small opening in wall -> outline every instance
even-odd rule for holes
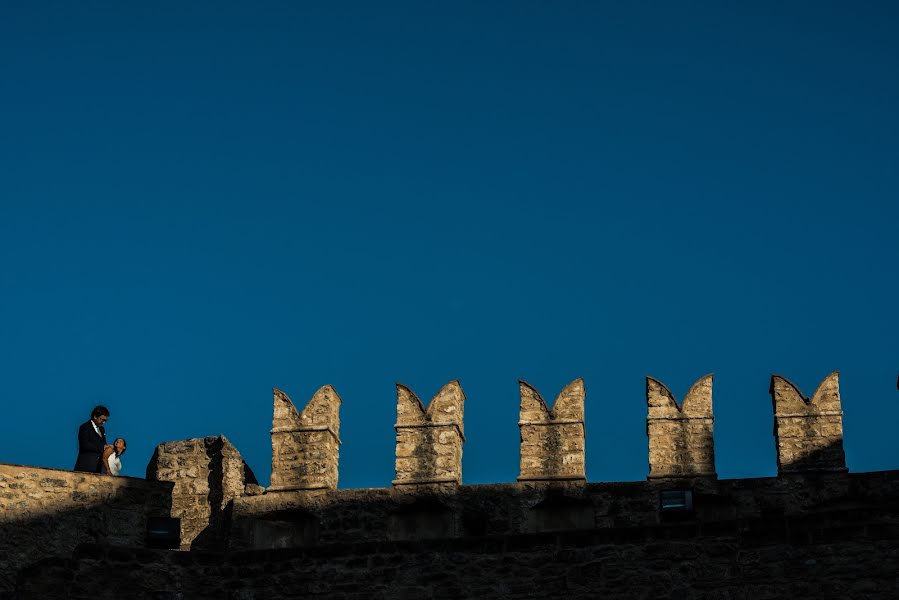
[[[661,492],[661,509],[663,512],[670,511],[692,511],[693,507],[692,496],[692,490],[666,490]]]
[[[663,521],[681,520],[690,518],[694,515],[693,494],[692,490],[686,489],[679,490],[664,490],[660,492],[660,512]]]
[[[180,546],[180,519],[167,517],[148,517],[147,522],[147,537],[146,539],[147,547],[159,549],[178,549]]]

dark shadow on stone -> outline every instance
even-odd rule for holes
[[[434,496],[424,495],[410,503],[400,504],[390,515],[388,521],[388,538],[394,540],[435,539],[454,537],[455,533],[455,521],[453,511],[443,502]]]
[[[594,504],[586,498],[572,496],[557,492],[549,494],[544,500],[532,507],[534,531],[538,532],[563,531],[581,529],[594,529],[595,523]]]
[[[548,478],[562,476],[563,458],[562,448],[563,444],[563,438],[560,426],[556,425],[551,425],[546,428],[545,448],[545,459],[544,466],[545,472]]]
[[[195,537],[190,546],[192,550],[204,550],[220,552],[227,549],[231,518],[231,510],[230,497],[226,500],[226,494],[223,486],[225,482],[224,451],[227,441],[221,436],[211,436],[204,439],[208,461],[208,471],[207,482],[209,491],[207,495],[208,504],[210,508],[209,525]],[[257,479],[249,466],[244,461],[242,467],[244,485],[258,485]],[[238,490],[241,495],[244,490]],[[291,539],[300,539],[295,537]]]
[[[88,545],[79,547],[71,559],[47,558],[21,572],[18,582],[22,600],[63,598],[101,600],[128,598],[204,600],[214,598],[267,598],[273,600],[302,597],[387,599],[402,598],[476,598],[480,599],[689,597],[790,599],[804,596],[832,600],[848,597],[893,598],[899,541],[899,504],[860,507],[810,514],[738,519],[710,524],[689,523],[490,536],[473,539],[442,539],[360,543],[338,543],[315,547],[222,553],[153,551]],[[866,594],[853,594],[860,580],[865,582]]]
[[[416,468],[413,474],[413,481],[424,481],[433,479],[435,476],[437,455],[434,450],[434,446],[436,438],[435,433],[435,428],[429,427],[422,427],[420,430],[421,439],[413,453],[417,460],[416,464]]]
[[[207,495],[208,504],[210,508],[209,525],[195,537],[190,546],[192,550],[209,550],[224,551],[226,544],[226,529],[227,521],[223,504],[224,495],[223,484],[224,474],[223,457],[224,439],[220,437],[205,437],[206,454],[209,460],[207,482],[209,491]]]
[[[266,502],[258,502],[259,513],[244,508],[230,525],[229,550],[245,550],[273,546],[270,522],[257,529],[256,522],[267,520],[289,529],[284,539],[295,539],[297,546],[392,540],[425,540],[612,528],[644,527],[664,522],[661,507],[661,490],[687,489],[693,493],[693,511],[688,521],[701,524],[745,518],[783,517],[809,511],[848,499],[850,475],[846,473],[801,473],[772,478],[721,480],[713,478],[654,479],[647,482],[589,483],[576,487],[510,484],[448,488],[438,492],[422,490],[419,496],[408,490],[337,490],[320,495],[308,496],[286,492],[267,495]],[[880,493],[899,498],[899,473],[889,472],[896,481],[862,473],[857,486],[860,502],[867,503]],[[308,526],[297,526],[304,518],[289,519],[289,511],[304,511],[314,514],[317,520],[317,535],[310,535]]]
[[[667,588],[713,590],[720,597],[740,597],[775,578],[781,587],[758,590],[760,597],[803,597],[835,598],[848,589],[808,588],[826,568],[833,567],[834,583],[854,586],[862,567],[869,585],[888,591],[870,597],[891,597],[899,546],[899,471],[851,475],[844,473],[793,474],[776,478],[694,481],[697,520],[687,523],[658,523],[659,491],[671,482],[594,483],[577,490],[517,484],[470,486],[443,493],[413,494],[391,490],[345,490],[310,496],[284,493],[284,508],[277,508],[276,493],[262,505],[276,508],[234,524],[232,533],[244,525],[259,542],[268,535],[268,548],[221,553],[156,551],[112,546],[101,534],[93,544],[37,557],[18,574],[19,598],[115,599],[130,598],[226,598],[367,597],[587,598],[649,596],[661,571],[667,574],[655,595],[668,598]],[[526,532],[520,515],[547,511],[546,531]],[[589,508],[598,517],[593,525],[578,521],[579,512]],[[461,517],[477,524],[458,529],[447,526]],[[65,531],[66,515],[61,515],[51,531]],[[0,529],[3,541],[13,532],[5,523]],[[30,522],[17,535],[28,535],[35,522]],[[402,530],[406,540],[388,538]],[[303,508],[303,501],[320,509]]]
[[[112,547],[119,546],[141,547],[147,545],[147,517],[168,517],[171,511],[171,497],[154,486],[171,485],[122,477],[117,480],[118,489],[116,494],[93,505],[90,495],[77,490],[69,491],[69,501],[86,504],[78,507],[63,508],[42,514],[35,514],[40,508],[40,504],[30,509],[26,503],[36,503],[36,497],[23,495],[17,501],[18,487],[7,487],[2,490],[7,507],[3,509],[3,520],[0,524],[0,600],[6,600],[18,597],[14,590],[18,572],[27,566],[46,559],[41,571],[40,584],[49,586],[58,570],[67,564],[64,559],[51,557],[69,557],[78,545],[88,543]],[[42,479],[34,480],[43,488],[61,487],[63,480],[53,476],[53,470],[48,470]],[[23,467],[33,473],[42,471],[37,467]],[[62,597],[54,592],[42,596],[47,598]],[[106,478],[102,475],[85,474],[87,478]],[[21,511],[23,518],[15,519],[16,511]]]
[[[782,465],[779,470],[779,475],[822,473],[844,473],[849,472],[845,465],[845,456],[842,436],[839,439],[828,445],[818,449],[801,458]],[[812,424],[803,425],[811,436]]]
[[[284,510],[269,513],[266,517],[255,522],[253,534],[258,549],[296,548],[316,545],[318,541],[319,520],[317,516],[305,510]]]

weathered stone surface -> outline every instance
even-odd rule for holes
[[[464,394],[456,381],[445,386],[426,409],[409,388],[397,386],[397,482],[385,489],[336,490],[336,452],[339,400],[326,385],[300,414],[285,395],[275,392],[273,464],[284,469],[282,479],[318,476],[326,485],[265,493],[230,442],[221,436],[161,443],[146,471],[150,481],[0,464],[0,598],[290,598],[312,596],[352,599],[419,597],[446,598],[611,597],[756,598],[896,598],[899,563],[899,471],[852,474],[845,472],[838,377],[834,372],[808,400],[784,378],[772,376],[779,477],[720,481],[714,477],[711,375],[697,381],[679,405],[664,384],[647,377],[650,480],[641,482],[587,483],[580,477],[566,480],[566,467],[583,472],[583,381],[567,385],[550,411],[537,391],[521,381],[522,474],[538,475],[514,484],[460,485]],[[156,553],[137,547],[145,543],[147,516],[180,516],[185,552]],[[662,506],[663,495],[690,491],[691,507]],[[291,467],[306,463],[321,466],[304,472]]]
[[[552,409],[549,409],[539,392],[528,383],[520,380],[520,470],[519,481],[538,480],[586,480],[585,465],[585,438],[584,415],[585,391],[583,380],[579,378],[568,384],[558,395]]]
[[[0,598],[10,597],[17,570],[43,557],[55,555],[69,555],[79,543],[92,542],[114,545],[145,546],[147,517],[168,517],[170,513],[172,484],[139,479],[16,465],[0,464]]]
[[[554,598],[569,600],[660,598],[751,600],[811,598],[832,600],[855,599],[896,599],[899,544],[895,535],[896,507],[879,509],[873,504],[847,509],[830,508],[807,515],[735,519],[708,526],[704,523],[657,524],[639,527],[403,541],[390,540],[314,547],[219,554],[114,551],[98,545],[84,546],[73,560],[49,559],[26,570],[19,579],[18,596],[21,600],[63,598],[91,600],[118,600],[122,598],[189,598],[193,600],[236,598],[275,600],[312,597],[346,600],[413,598],[446,598],[511,599]]]
[[[810,399],[804,396],[795,385],[785,378],[778,375],[772,375],[770,389],[775,416],[774,433],[777,450],[778,472],[783,473],[846,471],[843,444],[842,412],[839,388],[839,374],[836,370],[824,379]]]
[[[326,385],[317,391],[300,414],[286,393],[273,388],[274,396],[273,427],[271,431],[272,449],[272,474],[268,492],[277,491],[311,489],[336,489],[338,481],[339,440],[339,413],[341,399],[331,385]]]
[[[713,375],[709,374],[699,379],[685,395],[682,405],[678,405],[674,396],[664,384],[651,377],[646,377],[646,395],[648,407],[647,422],[647,433],[649,445],[649,478],[716,477],[714,454],[712,399]]]
[[[247,487],[258,484],[255,477],[235,447],[223,435],[162,443],[156,449],[147,468],[147,479],[174,482],[171,500],[171,516],[181,518],[181,549],[206,548],[211,549],[222,548],[225,543],[224,513],[229,501],[243,495]]]
[[[397,484],[390,488],[343,490],[326,487],[263,493],[231,443],[219,436],[160,444],[148,469],[148,477],[175,482],[145,481],[0,464],[0,599],[227,598],[493,598],[594,598],[675,597],[695,600],[717,598],[896,598],[899,559],[899,471],[850,474],[839,468],[781,470],[779,477],[718,481],[713,475],[711,376],[698,380],[679,407],[667,387],[647,379],[651,479],[639,482],[587,483],[581,479],[523,479],[516,484],[460,485],[463,393],[456,382],[446,385],[426,409],[410,390],[398,385],[397,432]],[[838,381],[831,375],[809,401],[783,378],[771,379],[779,457],[791,452],[798,458],[784,467],[843,464]],[[556,475],[557,463],[583,465],[583,383],[576,379],[559,395],[551,412],[534,388],[521,383],[522,472]],[[285,435],[310,426],[309,446],[337,439],[336,410],[340,399],[312,402],[302,414],[276,394],[274,429]],[[173,514],[183,519],[187,552],[157,552],[135,547],[145,543],[146,517]],[[662,508],[663,491],[691,492],[692,506]],[[299,457],[294,437],[272,456]],[[539,432],[558,426],[560,444]]]
[[[436,537],[476,537],[556,531],[646,527],[665,521],[660,509],[660,491],[689,488],[693,491],[693,511],[686,515],[689,521],[710,527],[715,523],[737,519],[755,519],[771,515],[798,516],[833,506],[879,506],[887,502],[899,502],[899,471],[872,473],[825,473],[736,480],[660,478],[637,482],[603,483],[544,481],[476,485],[428,484],[369,489],[345,489],[286,492],[234,499],[231,515],[230,549],[257,549],[369,542],[402,539],[432,539]]]
[[[460,484],[462,479],[462,445],[464,441],[463,419],[464,393],[458,381],[450,381],[433,398],[426,411],[421,401],[413,391],[401,384],[397,384],[396,461],[396,478],[393,485],[437,484],[441,483]]]

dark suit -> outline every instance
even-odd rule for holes
[[[78,436],[78,455],[74,470],[78,471],[93,472],[98,473],[102,472],[101,465],[101,459],[106,441],[105,431],[104,427],[98,427],[101,435],[97,435],[91,420],[80,425]]]

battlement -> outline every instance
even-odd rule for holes
[[[273,387],[274,401],[272,435],[272,469],[270,490],[277,491],[308,489],[335,489],[337,485],[338,454],[340,445],[339,430],[339,409],[342,401],[332,386],[326,384],[315,393],[302,412],[298,412],[288,395]]]
[[[406,386],[397,383],[396,460],[396,478],[393,485],[413,485],[447,483],[460,485],[462,476],[462,445],[465,440],[464,434],[463,413],[465,395],[458,381],[450,381],[436,394],[426,409],[416,394]]]
[[[771,377],[770,391],[774,408],[774,433],[777,444],[777,460],[779,473],[818,471],[846,471],[843,443],[842,410],[839,387],[839,373],[835,371],[825,378],[810,398],[805,397],[793,383],[778,374]]]
[[[531,384],[519,380],[520,473],[515,484],[462,486],[465,394],[458,380],[445,384],[426,406],[408,386],[396,384],[396,474],[392,488],[372,490],[338,490],[340,398],[330,385],[323,386],[300,411],[284,392],[274,388],[271,485],[266,490],[249,484],[243,493],[231,492],[231,522],[213,536],[239,547],[278,547],[324,541],[466,536],[484,528],[495,533],[526,533],[546,530],[653,524],[661,519],[661,491],[669,490],[707,518],[723,511],[731,516],[757,516],[767,510],[795,513],[811,505],[806,496],[832,499],[846,492],[847,481],[838,477],[825,484],[826,494],[802,490],[812,476],[845,474],[838,372],[828,376],[809,400],[784,377],[772,375],[770,390],[774,411],[774,432],[780,478],[800,478],[752,485],[753,494],[771,494],[764,507],[741,491],[746,484],[717,481],[714,447],[713,374],[703,376],[694,383],[680,402],[666,385],[653,377],[646,377],[646,425],[649,469],[646,483],[589,483],[586,476],[585,425],[586,383],[578,377],[561,390],[551,407]],[[180,487],[176,485],[174,507],[202,504],[193,493],[178,499]],[[807,499],[784,505],[783,485]],[[472,522],[498,510],[503,514],[481,528]],[[183,542],[198,536],[195,526],[183,526]],[[202,521],[207,532],[215,523]]]
[[[714,454],[712,399],[713,374],[709,374],[699,379],[688,391],[680,406],[670,390],[661,382],[651,377],[646,377],[646,395],[648,407],[647,424],[647,434],[649,441],[649,478],[680,477],[716,477]]]
[[[531,481],[586,480],[584,408],[586,394],[583,379],[576,379],[561,390],[551,410],[538,391],[528,383],[520,380],[520,417],[519,424],[521,437],[519,481]]]
[[[561,389],[551,407],[534,386],[519,380],[520,473],[515,482],[462,486],[465,394],[459,381],[450,381],[425,405],[409,387],[396,384],[396,475],[390,488],[338,489],[341,397],[331,385],[322,386],[300,410],[283,390],[273,389],[271,485],[262,488],[236,448],[223,435],[160,443],[147,468],[147,481],[0,465],[0,508],[6,509],[0,523],[8,551],[14,547],[22,559],[0,564],[0,599],[11,589],[14,574],[28,563],[23,582],[42,589],[40,558],[68,553],[85,540],[113,547],[150,545],[150,522],[165,521],[176,533],[171,545],[186,551],[238,552],[312,547],[350,559],[367,544],[422,544],[409,549],[474,540],[502,540],[503,548],[551,535],[596,540],[639,539],[648,532],[693,531],[700,536],[737,536],[742,544],[753,538],[746,526],[778,529],[786,519],[795,524],[812,514],[823,522],[846,511],[871,524],[860,529],[865,538],[893,540],[894,514],[882,510],[899,502],[899,471],[848,473],[844,460],[839,373],[829,374],[809,399],[783,376],[773,375],[770,383],[778,477],[718,480],[714,452],[713,375],[701,376],[680,400],[660,380],[647,376],[645,392],[648,469],[646,480],[629,482],[589,482],[586,473],[586,382],[577,378]],[[791,524],[787,535],[817,540],[839,538],[842,530],[795,530]],[[117,551],[94,552],[114,561]],[[489,550],[488,558],[506,552]],[[71,572],[59,575],[69,582]],[[774,544],[784,544],[779,533]]]
[[[462,484],[462,450],[464,442],[464,393],[459,381],[451,381],[442,388],[426,407],[412,389],[397,383],[396,456],[396,476],[392,485]],[[646,377],[646,398],[649,479],[716,478],[712,393],[714,376],[710,373],[695,381],[680,403],[666,385],[653,377]],[[300,413],[285,393],[276,389],[272,435],[272,481],[267,493],[297,490],[334,489],[338,487],[340,399],[330,385],[325,385],[313,397]],[[555,481],[586,482],[585,419],[586,385],[580,377],[567,385],[558,395],[551,409],[534,386],[519,380],[520,412],[520,481]],[[774,407],[774,432],[779,472],[845,471],[838,372],[832,372],[809,400],[791,382],[773,374],[769,391]]]

